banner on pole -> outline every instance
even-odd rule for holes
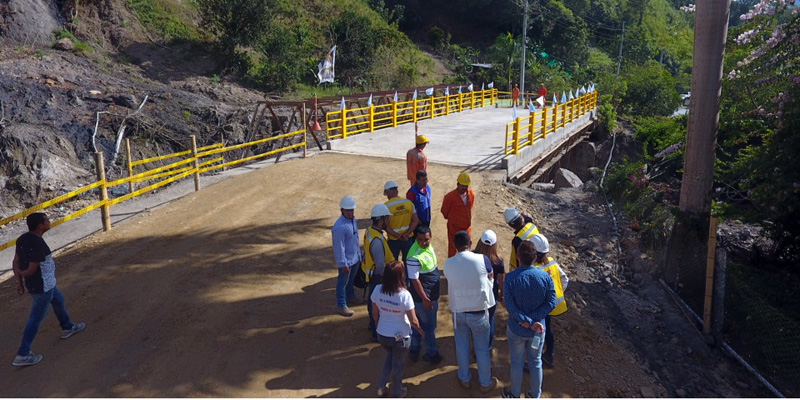
[[[319,84],[326,82],[334,82],[335,74],[335,67],[336,45],[334,45],[324,58],[318,65],[318,74]]]

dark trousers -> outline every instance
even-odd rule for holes
[[[382,284],[382,275],[373,274],[370,280],[368,286],[368,293],[367,297],[368,301],[367,304],[369,319],[368,329],[374,337],[376,335],[376,325],[373,313],[371,297],[377,285]]]

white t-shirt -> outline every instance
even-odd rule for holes
[[[383,285],[377,285],[371,297],[371,301],[379,306],[379,316],[378,325],[376,330],[378,334],[388,337],[393,337],[399,332],[403,337],[410,336],[411,332],[410,322],[406,314],[409,311],[414,309],[414,301],[409,291],[404,289],[397,293],[386,295],[381,292]]]

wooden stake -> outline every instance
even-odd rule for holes
[[[125,138],[127,163],[128,177],[130,177],[133,175],[132,158],[132,154],[130,140],[129,138]],[[134,183],[131,181],[129,181],[128,184],[129,193],[132,193],[134,190]]]
[[[199,182],[199,161],[197,155],[197,151],[196,136],[191,134],[191,146],[192,156],[194,160],[193,165],[195,170],[194,175],[194,184],[196,193],[200,189]]]
[[[105,203],[101,208],[101,215],[103,230],[108,232],[111,228],[110,211],[110,206],[107,204],[108,200],[108,195],[107,191],[105,169],[104,164],[104,160],[102,152],[96,152],[95,155],[96,172],[98,181],[104,182],[100,185],[99,195],[100,201]]]
[[[716,233],[718,221],[717,217],[711,217],[710,221],[708,245],[707,256],[707,266],[705,292],[703,319],[703,332],[706,336],[711,334],[711,326],[712,322],[711,318],[713,299],[714,277],[715,257],[717,240]]]

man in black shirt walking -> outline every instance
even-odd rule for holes
[[[22,366],[33,365],[41,361],[44,356],[34,354],[30,349],[47,312],[48,305],[51,305],[62,329],[61,339],[65,339],[84,329],[86,323],[73,323],[68,315],[63,296],[56,286],[55,266],[50,249],[42,237],[44,233],[50,229],[50,221],[44,213],[33,213],[26,218],[29,231],[18,238],[13,263],[13,271],[19,282],[18,287],[19,296],[25,293],[26,288],[31,295],[33,302],[32,310],[24,331],[23,338],[16,357],[11,365]]]

